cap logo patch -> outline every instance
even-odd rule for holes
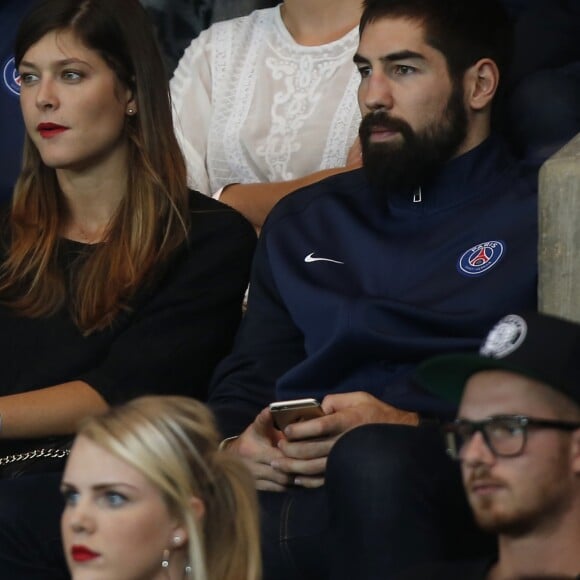
[[[12,57],[5,62],[2,66],[2,75],[3,83],[10,93],[19,96],[20,92],[21,78],[15,66],[15,59]]]
[[[517,315],[508,315],[501,319],[492,329],[487,336],[485,341],[480,350],[480,355],[491,358],[499,359],[507,356],[519,348],[525,339],[527,332],[527,325],[524,319]]]
[[[478,276],[485,273],[496,265],[502,258],[505,252],[505,243],[497,240],[495,241],[488,241],[474,246],[462,254],[457,263],[457,268],[460,273],[467,276]]]

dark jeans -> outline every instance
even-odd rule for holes
[[[61,540],[59,523],[63,505],[59,489],[61,473],[24,476],[16,479],[0,480],[0,580],[67,580],[69,576],[66,569]]]
[[[316,490],[294,489],[285,494],[261,493],[265,580],[322,580],[326,578],[334,580],[388,580],[407,567],[420,562],[469,557],[493,552],[494,541],[476,529],[463,492],[458,466],[446,456],[438,429],[385,425],[367,425],[349,432],[338,441],[329,458],[325,487]]]

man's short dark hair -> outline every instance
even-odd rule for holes
[[[445,56],[450,76],[456,81],[462,79],[466,70],[482,58],[490,58],[495,62],[502,75],[506,69],[511,51],[511,23],[499,0],[364,0],[364,9],[360,23],[360,35],[369,23],[385,18],[401,18],[415,20],[422,24],[425,30],[426,42]]]

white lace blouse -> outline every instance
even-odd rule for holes
[[[310,47],[297,44],[284,26],[279,7],[256,11],[248,16],[214,24],[193,41],[184,54],[171,81],[175,126],[186,159],[190,186],[206,194],[214,193],[228,184],[285,181],[300,177],[321,169],[344,166],[349,148],[357,134],[360,117],[356,98],[358,74],[352,60],[358,44],[358,30],[354,29],[339,40],[322,46]]]

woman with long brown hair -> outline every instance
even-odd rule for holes
[[[204,399],[208,380],[217,361],[228,351],[241,315],[240,305],[255,241],[251,226],[236,212],[187,188],[184,162],[173,134],[166,76],[148,17],[136,0],[43,0],[22,21],[16,40],[15,58],[21,81],[21,105],[27,133],[22,173],[15,188],[12,206],[3,215],[0,261],[0,352],[4,354],[0,372],[0,414],[2,418],[0,461],[0,529],[0,570],[13,578],[51,577],[39,552],[19,551],[11,542],[31,536],[10,528],[15,522],[9,511],[21,503],[48,522],[52,517],[42,512],[53,501],[40,499],[37,489],[55,489],[38,482],[52,480],[45,472],[59,472],[68,441],[82,418],[108,410],[109,405],[146,393],[186,394]],[[14,566],[14,572],[3,560],[3,549]],[[5,478],[23,475],[16,483]]]

